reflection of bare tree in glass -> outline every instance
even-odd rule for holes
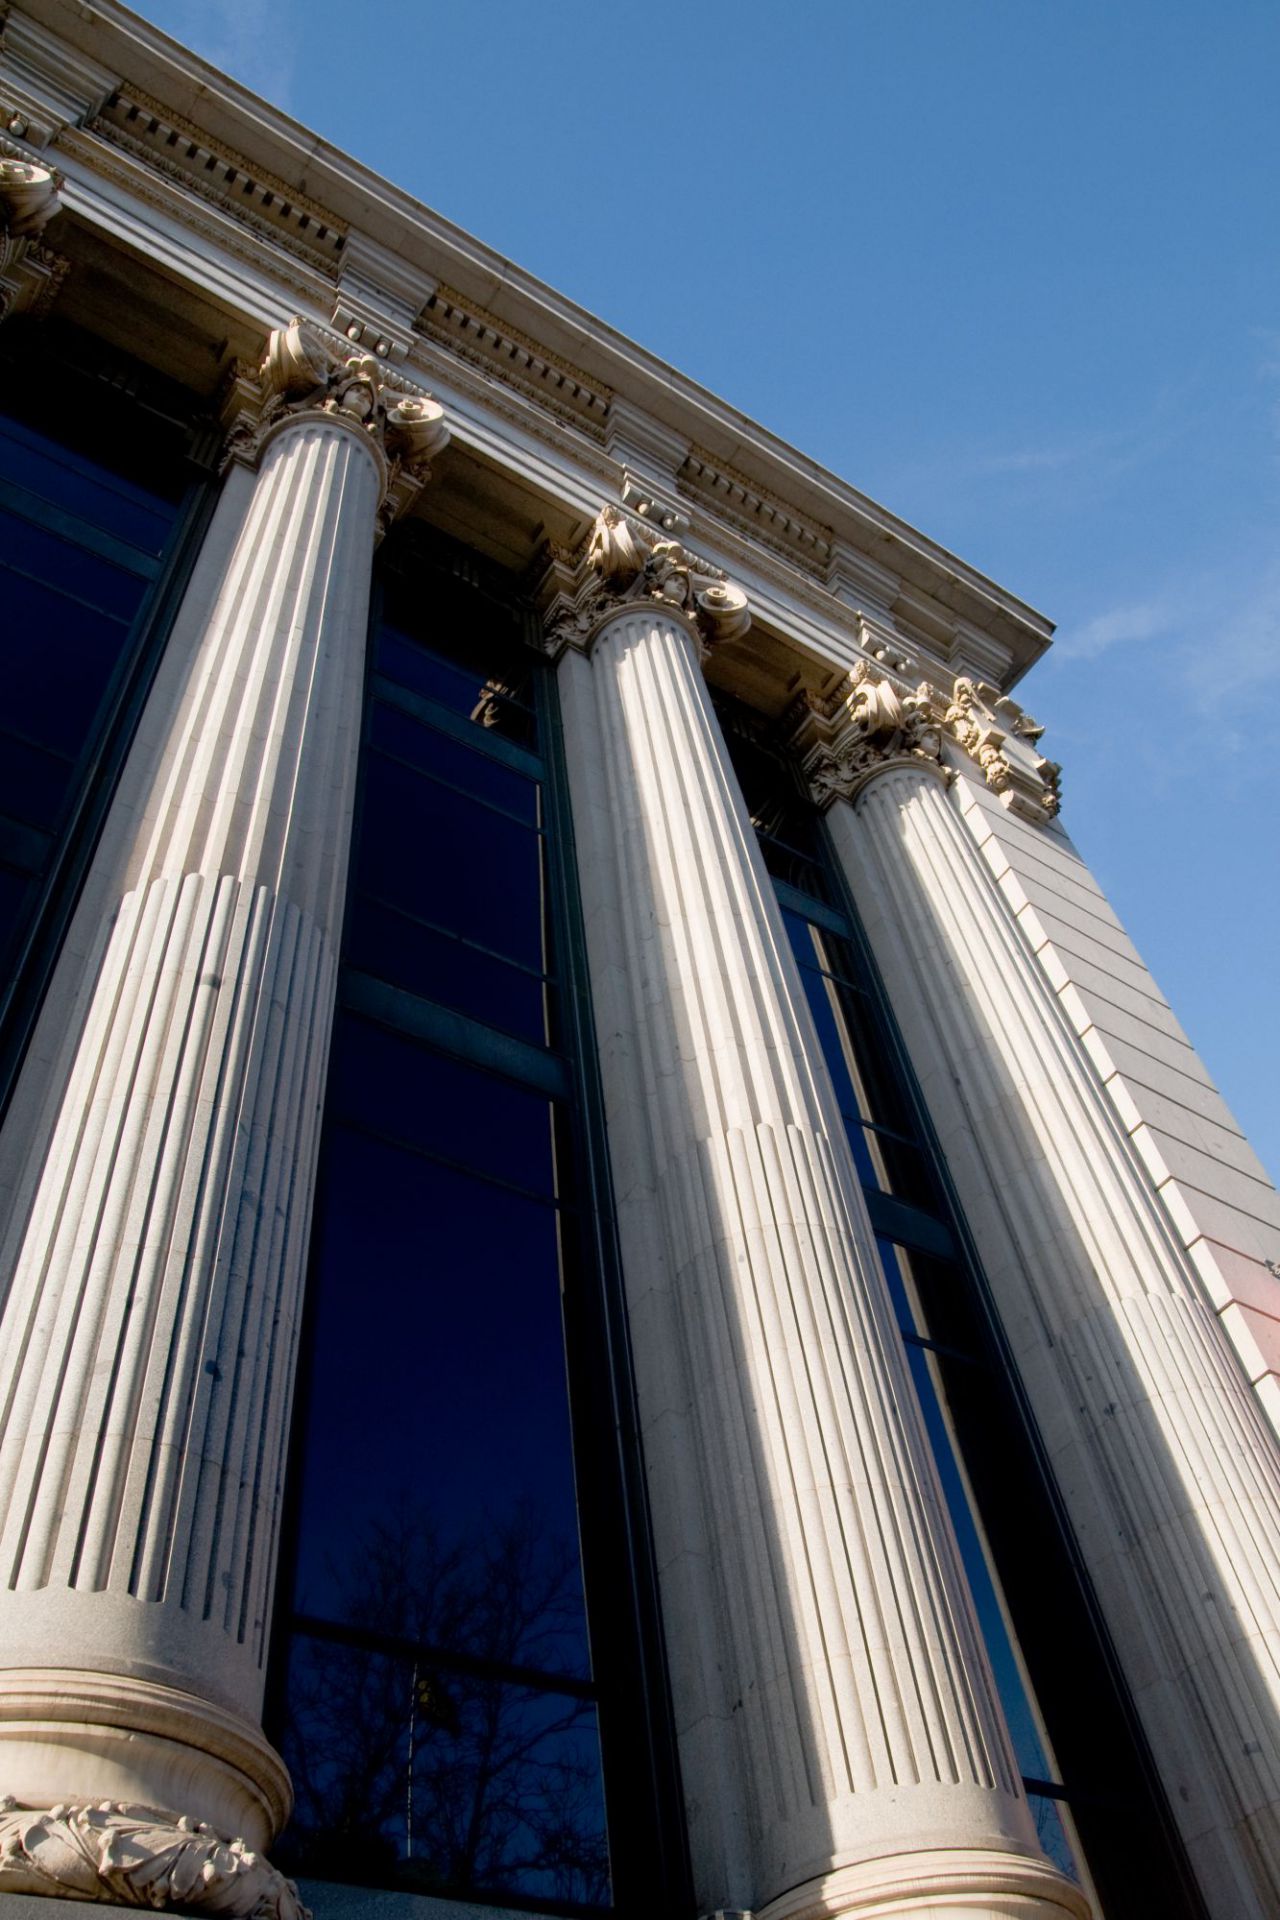
[[[352,1638],[296,1637],[290,1665],[285,1749],[298,1799],[284,1848],[293,1872],[443,1892],[505,1888],[548,1898],[598,1904],[608,1900],[608,1868],[600,1796],[594,1712],[589,1702],[539,1686],[511,1668],[564,1674],[570,1687],[583,1670],[581,1590],[575,1550],[547,1536],[526,1511],[481,1538],[448,1545],[422,1514],[370,1527],[342,1578],[329,1617]],[[424,1649],[449,1650],[452,1661],[434,1661]]]

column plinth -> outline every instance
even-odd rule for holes
[[[113,918],[80,998],[79,1028],[30,1200],[0,1252],[6,1295],[0,1356],[0,1762],[0,1789],[26,1808],[153,1815],[253,1850],[270,1842],[292,1805],[287,1773],[259,1727],[292,1386],[356,776],[372,552],[389,476],[384,407],[373,362],[334,363],[298,325],[273,336],[263,377],[267,406],[253,490],[221,584],[160,729]],[[59,1850],[28,1818],[34,1840],[0,1865],[0,1885],[29,1887]],[[224,1863],[204,1876],[221,1888],[221,1911],[240,1913],[261,1879]],[[403,416],[439,438],[438,409],[411,399]],[[106,1880],[79,1897],[131,1898]],[[185,1901],[181,1868],[166,1892]]]
[[[635,567],[618,558],[618,517],[605,515],[593,551],[607,587],[631,597],[586,608],[561,667],[565,735],[645,1452],[699,1908],[785,1915],[924,1914],[1087,1916],[1088,1901],[1040,1855],[974,1618],[859,1189],[782,926],[699,670],[696,628],[713,639],[718,619],[744,625],[736,589],[711,585],[673,542],[647,541]]]
[[[1185,1843],[1216,1920],[1262,1920],[1280,1906],[1280,1460],[1247,1383],[1056,1002],[949,794],[938,781],[900,766],[888,767],[828,814],[832,832],[976,1239],[1012,1350]]]

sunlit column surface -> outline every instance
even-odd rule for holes
[[[892,724],[893,694],[860,690],[844,751],[844,789],[827,818],[932,1114],[1060,1486],[1178,1822],[1216,1920],[1260,1919],[1280,1911],[1280,1462],[1245,1378],[1063,1014],[945,786],[938,739]]]
[[[1086,1915],[1088,1904],[1040,1855],[938,1488],[863,1204],[782,926],[700,674],[699,639],[743,629],[742,595],[682,552],[605,512],[592,548],[604,585],[553,630],[570,643],[560,666],[566,747],[641,1413],[699,1906],[786,1914],[963,1915]]]
[[[162,674],[120,794],[131,820],[126,889],[105,905],[111,921],[75,1002],[52,1130],[35,1144],[27,1196],[4,1248],[5,1308],[0,1350],[0,1765],[3,1789],[28,1807],[56,1810],[42,1826],[27,1819],[2,1883],[58,1892],[69,1818],[92,1853],[94,1801],[161,1809],[150,1825],[117,1821],[115,1853],[170,1899],[215,1898],[225,1911],[250,1911],[261,1895],[262,1867],[242,1852],[186,1842],[163,1822],[180,1815],[259,1848],[288,1817],[290,1783],[258,1727],[289,1407],[355,781],[372,549],[389,481],[403,493],[444,431],[432,402],[385,394],[375,362],[343,359],[298,324],[275,335],[236,443],[258,470],[218,587],[202,613],[181,671]],[[93,1898],[129,1897],[104,1869]],[[157,1876],[168,1847],[176,1857],[171,1882]],[[119,831],[103,840],[119,862]]]

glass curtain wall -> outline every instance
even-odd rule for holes
[[[70,330],[12,322],[0,334],[0,656],[0,1114],[3,1110],[77,888],[106,810],[172,612],[208,477],[187,459],[194,407],[184,393]]]
[[[644,1545],[628,1535],[626,1360],[610,1337],[607,1264],[588,1145],[589,1099],[573,1044],[581,990],[572,926],[571,859],[556,785],[553,692],[541,658],[524,644],[523,613],[500,581],[407,530],[381,567],[338,1016],[327,1098],[290,1530],[276,1667],[277,1733],[296,1785],[297,1811],[276,1857],[298,1874],[530,1906],[621,1908],[664,1876],[645,1647],[633,1576]]]
[[[1042,1845],[1053,1862],[1089,1889],[1106,1920],[1144,1920],[1153,1913],[1189,1918],[1202,1912],[1073,1551],[976,1263],[872,962],[818,815],[756,715],[718,696],[721,722],[775,889],[859,1174],[942,1486]]]

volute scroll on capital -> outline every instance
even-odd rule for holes
[[[930,773],[947,785],[955,777],[943,754],[947,741],[970,757],[1004,805],[1020,817],[1041,826],[1056,816],[1060,805],[1060,767],[1039,754],[1037,744],[1043,729],[1013,701],[984,683],[958,677],[949,697],[925,680],[912,689],[897,683],[868,661],[860,660],[832,693],[800,695],[783,724],[817,805],[825,808],[838,798],[851,799],[876,776],[897,766]]]
[[[751,617],[746,591],[663,529],[607,504],[595,520],[585,550],[585,585],[570,589],[567,569],[551,567],[565,577],[547,609],[546,648],[557,655],[566,647],[588,649],[605,623],[623,609],[650,606],[679,617],[696,634],[704,656],[715,645],[742,637],[750,629]]]
[[[6,141],[0,145],[0,321],[23,311],[39,317],[49,308],[68,271],[69,262],[42,243],[46,226],[62,210],[60,176],[47,166],[27,158],[21,150]]]
[[[382,477],[381,531],[409,506],[430,476],[430,460],[448,444],[450,433],[442,407],[428,394],[371,354],[351,351],[351,341],[300,318],[270,333],[262,360],[253,376],[238,367],[232,370],[224,413],[228,426],[223,465],[238,461],[255,466],[268,440],[290,422],[313,418],[332,420],[366,436]]]
[[[824,696],[806,692],[798,698],[783,721],[783,728],[816,804],[824,809],[839,798],[851,800],[874,777],[895,767],[907,767],[936,776],[945,785],[953,778],[942,757],[942,730],[937,719],[938,693],[925,681],[913,692],[901,691],[864,661],[859,661],[833,692]]]

